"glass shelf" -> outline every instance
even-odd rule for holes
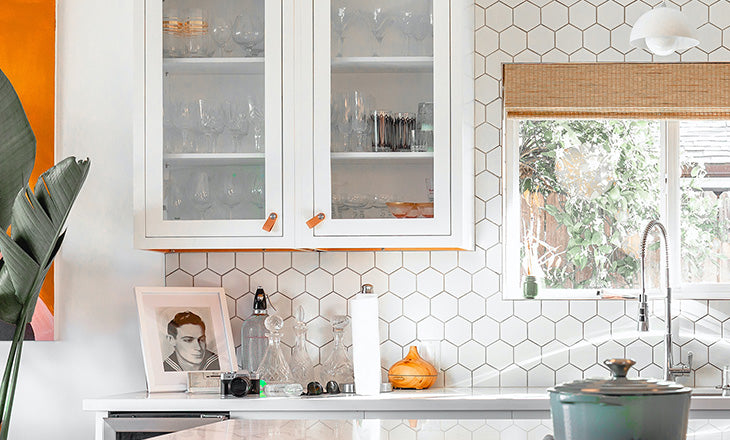
[[[264,57],[221,57],[219,58],[168,58],[164,59],[164,72],[169,73],[198,74],[264,74]]]
[[[407,57],[337,57],[332,59],[331,67],[333,73],[429,73],[433,72],[433,65],[434,61],[433,57],[415,57],[409,56]]]
[[[360,162],[373,161],[393,161],[400,165],[411,162],[418,163],[422,163],[425,161],[432,161],[434,156],[434,152],[336,152],[331,154],[332,161],[356,161]]]
[[[174,165],[178,166],[182,165],[191,166],[226,165],[252,165],[263,164],[265,157],[264,153],[184,153],[180,154],[164,154],[164,162],[169,165]]]

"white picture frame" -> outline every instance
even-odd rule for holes
[[[187,371],[237,371],[237,363],[225,292],[223,288],[199,287],[135,287],[135,292],[139,318],[141,342],[148,390],[150,392],[163,392],[186,391]]]

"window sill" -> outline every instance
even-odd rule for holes
[[[523,296],[520,288],[512,291],[503,293],[503,300],[522,301],[547,300],[547,301],[564,300],[636,300],[640,293],[640,289],[608,289],[604,290],[598,289],[541,289],[535,299],[528,299]],[[678,287],[672,288],[672,299],[679,300],[730,300],[730,283],[700,283],[696,284],[689,284]],[[664,299],[664,290],[654,289],[648,289],[648,299]]]

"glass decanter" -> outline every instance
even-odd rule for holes
[[[331,323],[333,332],[334,340],[332,352],[322,365],[322,378],[325,383],[333,379],[339,384],[354,383],[353,363],[348,354],[343,341],[345,328],[349,325],[350,321],[349,317],[341,315],[333,316]]]
[[[265,319],[265,328],[269,331],[266,335],[269,340],[269,344],[264,355],[264,357],[257,371],[260,379],[267,383],[292,383],[292,377],[291,371],[282,351],[281,346],[281,332],[284,322],[282,318],[276,315],[271,315]]]
[[[307,327],[304,321],[304,310],[302,306],[299,306],[296,313],[297,322],[294,326],[295,340],[295,344],[292,350],[292,355],[290,364],[293,381],[300,384],[306,388],[307,384],[312,381],[317,381],[313,371],[314,369],[313,363],[306,349],[306,337]]]

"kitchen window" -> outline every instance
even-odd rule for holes
[[[679,298],[730,299],[730,150],[729,63],[619,63],[507,64],[503,68],[504,140],[504,274],[504,298],[521,299],[523,281],[528,274],[538,278],[539,298],[593,298],[636,295],[640,288],[640,241],[644,226],[652,219],[658,219],[668,228],[670,284]],[[658,239],[650,236],[647,248],[647,287],[650,294],[657,288],[665,266]]]
[[[711,297],[730,291],[730,121],[671,121],[628,119],[522,119],[507,122],[505,191],[509,206],[505,223],[505,243],[521,243],[507,252],[508,262],[505,271],[505,296],[519,298],[524,277],[531,274],[539,280],[541,298],[579,298],[636,294],[640,288],[640,241],[643,228],[649,220],[658,218],[667,226],[670,239],[670,263],[675,291],[682,296]],[[658,241],[650,239],[647,254],[647,284],[657,287],[661,267]]]

